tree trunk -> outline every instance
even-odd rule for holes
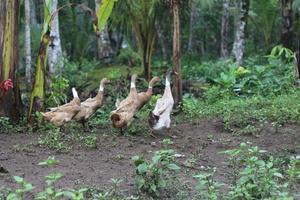
[[[281,43],[282,43],[284,47],[292,49],[293,43],[293,12],[292,10],[293,0],[281,0],[282,10],[282,18],[283,22],[281,36]]]
[[[182,88],[181,69],[181,61],[180,42],[180,18],[179,14],[180,2],[179,0],[173,0],[172,12],[173,14],[173,56],[174,70],[177,72],[178,76],[176,76],[175,83],[175,92],[174,97],[176,107],[182,99]]]
[[[234,56],[238,65],[241,65],[243,61],[244,50],[245,42],[245,32],[247,23],[250,0],[241,0],[240,7],[240,15],[238,23],[236,28],[235,41],[234,41],[232,53]]]
[[[197,12],[195,0],[192,0],[191,4],[191,8],[189,25],[189,32],[188,47],[188,51],[191,52],[193,47],[193,27],[194,29],[195,20]]]
[[[20,116],[21,102],[19,87],[17,79],[16,71],[18,63],[18,42],[19,10],[19,0],[12,0],[8,1],[2,0],[0,2],[0,64],[0,83],[8,79],[12,80],[14,86],[13,90],[9,90],[7,94],[3,96],[0,96],[0,116],[10,117],[10,119],[14,121],[18,121]]]
[[[55,74],[57,69],[61,69],[62,65],[61,59],[62,57],[62,52],[60,36],[59,27],[59,17],[57,13],[56,15],[54,15],[51,25],[50,37],[53,38],[49,49],[48,50],[48,58],[49,70],[50,74]],[[52,0],[52,4],[50,13],[52,13],[57,10],[57,6],[58,2],[57,0]]]
[[[222,19],[221,36],[221,55],[222,58],[227,58],[229,53],[228,52],[228,40],[229,22],[229,0],[223,0],[223,8]]]
[[[109,57],[112,51],[110,44],[109,37],[108,28],[107,24],[104,29],[100,33],[98,37],[97,35],[97,55],[98,59],[103,59]],[[101,1],[103,0],[95,0],[95,12],[97,13],[98,10],[101,4]]]
[[[30,15],[31,17],[30,10],[30,0],[25,0],[25,48],[26,66],[26,80],[28,84],[28,88],[26,89],[30,90],[31,80],[31,40],[30,23]]]
[[[37,23],[36,8],[35,1],[33,0],[29,0],[30,6],[31,7],[30,10],[30,21],[33,26],[35,26],[39,23]]]
[[[165,42],[165,41],[162,31],[160,24],[157,21],[155,24],[157,36],[160,43],[162,54],[163,60],[166,61],[167,59],[167,46]]]

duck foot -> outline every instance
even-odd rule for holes
[[[151,130],[149,131],[149,135],[153,137],[153,138],[157,138],[158,137],[154,135],[154,131],[152,130]]]

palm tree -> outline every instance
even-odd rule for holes
[[[131,28],[135,37],[142,62],[143,72],[144,76],[147,80],[151,80],[151,63],[152,55],[154,50],[154,46],[156,39],[156,29],[155,24],[158,14],[157,10],[158,10],[160,4],[160,0],[123,0],[117,2],[115,10],[114,9],[112,20],[114,21],[111,23],[124,26],[126,31],[128,32],[130,28]]]

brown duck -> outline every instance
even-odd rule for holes
[[[68,122],[72,120],[72,119],[80,110],[80,100],[78,96],[78,94],[75,88],[72,88],[73,98],[73,100],[68,103],[58,107],[52,108],[51,107],[49,112],[41,112],[42,116],[48,121],[52,123],[57,126],[61,126]]]
[[[153,86],[155,83],[160,81],[160,77],[153,77],[149,84],[147,91],[145,92],[138,93],[136,89],[136,85],[135,84],[137,76],[135,73],[131,78],[131,82],[130,91],[128,97],[119,103],[116,103],[117,110],[112,111],[110,118],[114,127],[123,129],[122,128],[128,127],[132,121],[135,115],[150,99],[152,95],[153,91]]]
[[[82,123],[83,126],[85,126],[85,124],[94,113],[103,105],[104,93],[104,85],[110,82],[107,78],[103,78],[100,83],[99,89],[97,95],[93,98],[89,98],[80,104],[81,109],[80,110],[75,116],[74,119],[75,120],[78,122]]]

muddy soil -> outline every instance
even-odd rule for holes
[[[38,134],[0,134],[0,171],[0,187],[11,187],[16,186],[11,176],[16,175],[21,176],[34,185],[37,191],[41,191],[46,186],[44,177],[52,171],[58,171],[64,173],[64,178],[59,181],[58,185],[65,188],[78,188],[84,186],[102,189],[111,186],[111,179],[123,179],[120,188],[123,193],[130,195],[136,195],[136,190],[134,182],[134,167],[131,158],[135,155],[139,155],[143,154],[147,157],[152,156],[153,152],[162,148],[163,144],[160,142],[165,138],[170,138],[174,143],[170,147],[183,157],[178,158],[178,163],[182,168],[178,175],[182,183],[189,185],[193,185],[196,181],[191,177],[196,173],[209,167],[218,167],[218,172],[217,176],[218,180],[226,183],[230,180],[229,169],[225,162],[226,158],[224,154],[219,154],[219,152],[236,147],[242,142],[248,141],[276,155],[288,154],[289,155],[300,155],[300,150],[295,147],[300,144],[300,125],[287,125],[283,127],[276,133],[271,129],[254,136],[234,135],[223,130],[220,121],[214,120],[212,121],[203,121],[191,124],[184,124],[178,125],[172,128],[171,132],[163,131],[156,133],[157,139],[145,134],[130,136],[109,135],[103,130],[97,131],[97,149],[92,149],[84,148],[77,145],[70,152],[64,153],[59,153],[37,145]],[[61,162],[55,167],[44,167],[37,164],[41,161],[44,160],[53,155]],[[189,166],[186,161],[193,158],[194,164]]]

